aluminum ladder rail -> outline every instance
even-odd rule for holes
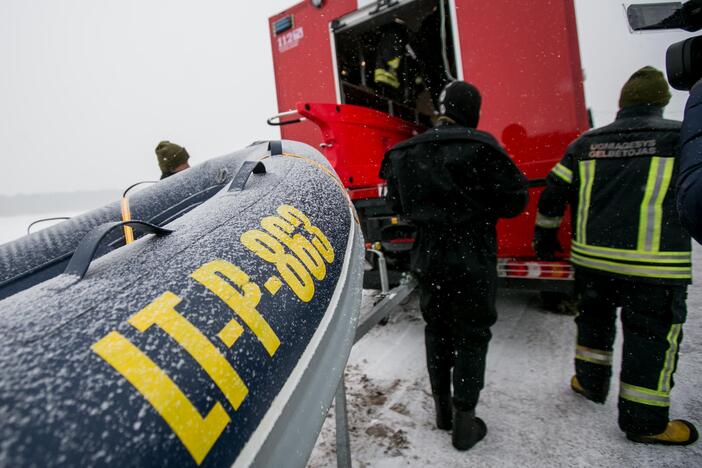
[[[407,273],[402,279],[400,285],[390,290],[388,276],[386,260],[382,252],[374,249],[367,249],[366,251],[378,256],[378,265],[381,283],[381,290],[377,297],[381,298],[364,320],[358,325],[354,340],[354,345],[362,338],[376,325],[385,318],[404,300],[408,297],[417,286],[417,280]],[[335,414],[336,434],[337,468],[351,468],[351,461],[350,438],[349,433],[344,374],[342,374],[335,397]]]

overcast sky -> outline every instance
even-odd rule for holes
[[[245,147],[252,141],[279,137],[277,129],[267,126],[264,120],[277,111],[267,18],[297,2],[293,0],[236,1],[232,0],[205,0],[197,2],[182,0],[1,0],[0,5],[0,109],[0,194],[32,193],[81,190],[121,189],[136,181],[158,178],[159,174],[153,150],[159,140],[168,139],[188,148],[192,164]],[[690,36],[684,33],[658,33],[631,35],[626,26],[621,0],[575,0],[587,101],[599,126],[613,119],[620,87],[633,71],[647,64],[663,70],[666,45]],[[666,114],[672,118],[681,118],[686,94],[676,92]]]

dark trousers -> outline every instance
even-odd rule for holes
[[[661,433],[669,421],[670,392],[674,384],[673,377],[677,365],[679,345],[682,339],[682,326],[686,318],[686,285],[676,286],[653,284],[622,279],[577,270],[576,287],[580,302],[580,313],[576,320],[578,333],[575,364],[576,374],[581,385],[591,392],[606,394],[609,386],[617,307],[622,307],[621,316],[624,339],[619,398],[619,427],[626,432],[645,435]]]
[[[497,317],[495,308],[496,276],[487,268],[485,274],[477,278],[473,275],[445,275],[441,277],[420,278],[420,305],[423,316],[426,322],[425,337],[428,370],[433,394],[447,396],[451,394],[451,371],[453,367],[453,403],[459,410],[468,411],[476,407],[484,381],[486,356],[491,335],[490,328],[495,322]]]

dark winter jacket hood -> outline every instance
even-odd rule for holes
[[[663,108],[658,106],[647,104],[641,104],[633,106],[620,109],[617,113],[616,118],[617,120],[622,119],[636,117],[657,117],[662,118],[663,114]]]

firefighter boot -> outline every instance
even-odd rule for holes
[[[608,389],[599,389],[599,391],[595,391],[586,389],[582,386],[578,380],[577,376],[573,376],[571,380],[571,386],[572,390],[588,399],[589,400],[599,404],[604,404],[606,399]]]
[[[682,446],[689,445],[698,440],[699,435],[697,430],[693,424],[685,420],[673,420],[668,422],[666,429],[662,433],[653,435],[639,435],[627,432],[626,437],[633,442],[648,444],[671,445],[678,445]]]
[[[463,451],[468,450],[485,437],[487,431],[487,427],[483,420],[475,416],[475,410],[463,411],[454,406],[453,419],[452,445],[458,450]]]
[[[427,366],[433,398],[435,403],[436,417],[436,424],[438,429],[445,430],[450,430],[452,425],[451,383],[452,351],[452,346],[448,338],[437,336],[428,329],[425,329],[425,341],[427,362]]]

